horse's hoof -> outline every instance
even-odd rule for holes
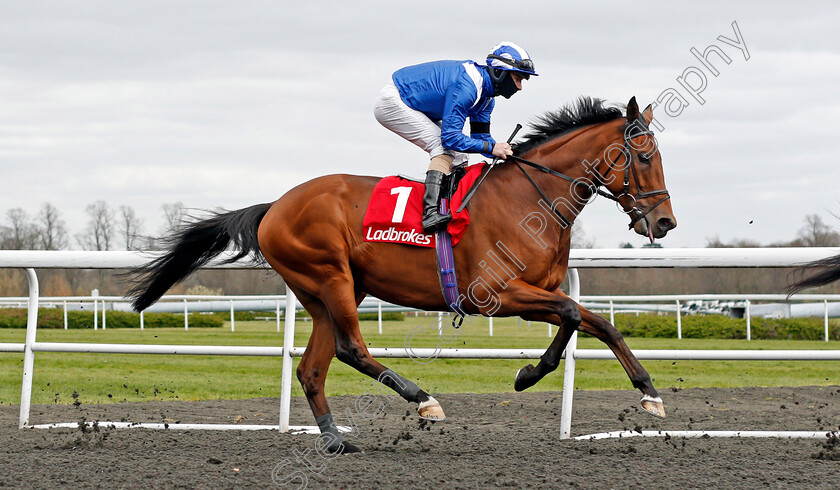
[[[420,418],[435,421],[441,421],[445,420],[445,415],[439,403],[433,397],[429,397],[429,399],[419,404],[418,411]]]
[[[520,392],[536,384],[531,380],[527,378],[527,373],[534,369],[533,365],[530,364],[520,369],[516,372],[514,386],[515,391]]]
[[[340,454],[345,454],[362,453],[363,451],[358,447],[348,442],[345,441],[340,444],[335,453]]]
[[[318,441],[330,454],[343,454],[362,453],[363,451],[358,447],[344,440],[340,435],[330,432],[320,434],[319,437],[320,441]],[[315,444],[317,449],[319,444]]]
[[[665,418],[666,414],[665,413],[664,405],[660,397],[652,397],[648,395],[644,395],[641,400],[641,404],[643,409],[650,414],[655,416],[659,418]]]

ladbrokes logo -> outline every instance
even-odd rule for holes
[[[419,233],[415,230],[405,231],[398,231],[393,226],[386,229],[378,229],[376,230],[372,227],[367,228],[365,240],[370,241],[377,241],[403,243],[412,243],[418,245],[430,245],[433,236]]]

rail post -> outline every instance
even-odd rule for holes
[[[575,369],[576,365],[575,358],[575,354],[577,343],[577,332],[574,332],[570,338],[565,351],[563,389],[561,403],[560,428],[561,430],[560,439],[569,439],[571,423],[574,386]],[[568,271],[570,294],[571,299],[579,303],[580,295],[580,286],[579,275],[577,269],[569,269]]]
[[[378,299],[378,332],[380,336],[383,332],[382,323],[383,322],[382,317],[382,301]]]
[[[751,325],[750,300],[746,299],[746,308],[745,312],[746,322],[746,340],[749,341],[751,340]]]
[[[67,330],[69,325],[68,322],[68,315],[67,302],[66,299],[63,303],[64,324],[64,329]]]
[[[615,325],[615,321],[614,304],[612,300],[610,300],[610,323],[614,325]]]
[[[141,310],[140,313],[140,327],[141,331],[144,330],[144,310]]]
[[[98,303],[96,299],[96,296],[98,296],[98,289],[94,289],[91,293],[91,294],[93,298],[94,322],[94,330],[98,330]]]
[[[296,298],[287,283],[286,288],[286,303],[285,318],[284,337],[282,361],[280,405],[279,429],[281,433],[289,431],[289,423],[291,392],[292,370],[293,365],[291,353],[291,349],[293,348],[296,310]]]
[[[235,332],[235,322],[234,307],[234,303],[232,299],[230,302],[230,314],[231,332]]]
[[[493,316],[489,317],[489,336],[492,337],[493,337]]]
[[[824,333],[825,341],[828,342],[829,340],[829,313],[828,300],[824,300]]]
[[[26,273],[29,284],[29,296],[28,305],[27,326],[24,349],[24,360],[19,423],[19,428],[23,429],[28,425],[31,402],[34,364],[34,352],[32,348],[36,340],[38,311],[39,291],[39,286],[37,276],[33,268],[27,268]]]
[[[188,314],[188,304],[186,299],[184,299],[184,325],[185,331],[188,331],[189,327]]]
[[[677,331],[678,339],[681,339],[682,337],[681,320],[680,301],[676,299],[676,309],[677,327]]]

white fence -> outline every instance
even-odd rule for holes
[[[676,312],[677,332],[677,338],[682,339],[682,311],[686,303],[692,301],[743,301],[745,305],[746,340],[751,340],[752,301],[775,301],[818,302],[822,303],[820,312],[824,319],[824,331],[823,340],[829,342],[829,329],[830,306],[833,306],[836,314],[836,303],[828,303],[840,301],[840,295],[834,294],[800,294],[790,298],[782,294],[699,294],[693,295],[681,294],[679,295],[639,295],[635,296],[623,295],[581,296],[580,302],[592,309],[592,304],[600,306],[609,311],[611,323],[615,323],[615,312],[613,307],[615,303],[643,302],[662,303],[670,302],[675,305],[666,311]]]
[[[165,295],[155,304],[140,313],[139,328],[144,329],[144,314],[162,312],[184,314],[184,329],[189,331],[189,313],[230,311],[230,330],[235,332],[235,311],[275,311],[277,333],[281,332],[281,313],[286,299],[286,295]],[[43,307],[61,307],[63,311],[63,329],[69,329],[68,310],[84,310],[87,306],[93,313],[93,330],[107,329],[107,311],[126,311],[134,311],[124,296],[69,296],[41,297],[39,303]],[[420,311],[413,308],[407,308],[382,301],[368,296],[359,307],[359,311],[367,313],[378,312],[379,333],[382,334],[382,312],[399,312]],[[27,307],[29,298],[24,297],[0,297],[0,307]]]
[[[791,298],[781,294],[681,294],[676,295],[618,295],[580,296],[580,304],[596,312],[609,312],[610,322],[615,324],[615,309],[634,312],[674,312],[676,316],[677,338],[682,339],[682,315],[689,303],[699,301],[713,302],[729,301],[743,303],[745,307],[746,340],[751,340],[751,326],[752,310],[773,307],[774,312],[781,306],[786,306],[790,314],[791,302],[810,303],[797,306],[813,306],[795,316],[824,316],[823,340],[829,342],[829,318],[840,317],[840,294],[801,294]],[[189,330],[189,313],[230,311],[230,331],[235,332],[235,311],[275,311],[276,331],[281,333],[281,311],[285,303],[286,295],[166,295],[148,309],[140,312],[139,329],[144,330],[144,314],[150,312],[184,313],[184,330]],[[87,304],[93,313],[93,330],[106,329],[108,305],[114,311],[133,311],[124,296],[92,296],[40,297],[41,307],[63,307],[63,329],[69,329],[68,308],[78,305],[78,310],[82,310]],[[359,312],[378,312],[378,333],[382,334],[383,312],[418,312],[419,310],[389,303],[367,296],[358,307]],[[2,297],[0,301],[0,307],[26,307],[29,299],[25,297]],[[753,301],[778,301],[782,304],[752,306]],[[492,316],[489,320],[489,336],[493,337],[493,321]],[[553,330],[549,324],[548,336],[553,338]]]
[[[287,291],[284,339],[283,347],[203,346],[66,343],[36,342],[39,295],[36,268],[122,269],[141,265],[150,259],[151,255],[132,252],[80,252],[0,251],[0,268],[25,268],[30,287],[28,323],[25,344],[0,344],[0,352],[24,352],[24,363],[19,427],[42,427],[77,426],[77,423],[30,426],[29,415],[35,352],[81,352],[157,354],[282,356],[280,424],[276,426],[253,426],[244,428],[278,428],[282,431],[295,430],[288,425],[292,374],[292,357],[301,356],[305,348],[294,346],[294,311],[298,306],[291,292]],[[778,248],[774,249],[595,249],[571,251],[570,268],[598,267],[786,267],[839,254],[839,248]],[[635,355],[642,360],[840,360],[840,350],[793,350],[779,351],[757,350],[636,350]],[[570,433],[575,366],[578,359],[615,359],[610,350],[577,349],[577,335],[573,334],[567,348],[561,414],[561,438],[570,438]],[[470,358],[477,359],[537,359],[544,349],[415,349],[412,357]],[[374,357],[410,357],[403,347],[370,349]],[[570,296],[577,301],[580,297],[580,286],[577,270],[570,269]],[[786,437],[824,437],[825,432],[786,433],[775,431],[765,431],[770,435]],[[170,429],[192,428],[243,429],[239,426],[183,425],[169,424]],[[216,261],[208,267],[221,268],[250,268],[251,264],[243,263],[220,265]],[[148,427],[157,428],[157,424],[107,423],[116,427]],[[608,433],[597,437],[614,436],[619,433]],[[656,435],[666,435],[667,431],[657,431]],[[745,430],[738,435],[750,435]]]

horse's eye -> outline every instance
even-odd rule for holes
[[[638,157],[641,163],[648,164],[650,163],[650,159],[649,155],[645,154],[639,154]]]

